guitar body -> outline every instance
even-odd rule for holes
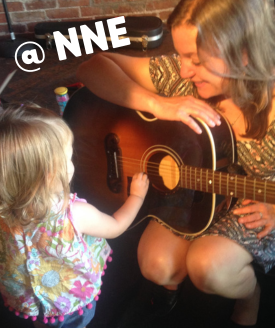
[[[119,208],[128,196],[131,179],[134,173],[142,171],[148,174],[150,181],[150,188],[141,212],[158,218],[165,224],[178,233],[194,235],[200,233],[208,227],[211,222],[215,212],[225,200],[224,196],[194,190],[193,186],[189,183],[180,187],[179,179],[181,167],[187,165],[205,168],[212,170],[226,170],[227,166],[234,162],[235,158],[234,137],[228,122],[223,117],[221,126],[211,129],[202,122],[198,121],[203,131],[201,135],[197,134],[181,122],[174,122],[148,119],[137,112],[108,102],[96,96],[85,87],[73,94],[65,109],[64,118],[71,128],[75,136],[74,149],[75,176],[73,180],[73,187],[80,197],[84,197],[102,211],[111,214]],[[185,172],[182,178],[189,173]]]

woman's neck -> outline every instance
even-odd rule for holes
[[[241,110],[236,104],[234,104],[231,98],[227,98],[229,99],[224,99],[219,103],[218,108],[225,117],[226,117],[230,124],[235,134],[235,137],[237,141],[245,140],[246,141],[253,140],[250,138],[246,138],[241,135],[245,135],[245,130],[246,128],[245,123],[245,119]]]

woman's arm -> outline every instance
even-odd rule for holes
[[[81,64],[78,69],[77,74],[78,79],[83,83],[94,93],[98,96],[104,99],[122,106],[130,107],[131,109],[149,111],[155,98],[156,90],[151,80],[149,73],[149,58],[143,58],[131,57],[118,54],[108,53],[101,53],[91,57],[91,59]]]
[[[142,58],[126,56],[110,53],[101,53],[90,57],[92,58],[79,66],[77,73],[77,78],[89,88],[94,93],[98,96],[113,103],[136,110],[148,112],[160,119],[174,121],[181,121],[189,126],[198,133],[201,132],[198,126],[191,116],[200,118],[212,127],[220,124],[219,115],[208,105],[204,102],[191,96],[170,98],[164,97],[158,95],[150,76],[149,71],[149,58]]]
[[[111,216],[108,215],[100,211],[90,204],[76,201],[72,206],[73,215],[76,226],[81,233],[87,234],[95,237],[108,238],[115,238],[124,232],[134,220],[142,205],[148,189],[149,183],[147,175],[142,173],[134,174],[131,185],[130,195],[122,206]]]

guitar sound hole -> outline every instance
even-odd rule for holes
[[[179,182],[180,174],[178,165],[174,159],[169,155],[165,153],[159,153],[153,155],[150,160],[147,164],[147,173],[151,182],[155,188],[161,191],[166,192],[173,190],[178,186]]]

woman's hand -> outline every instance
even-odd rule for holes
[[[167,97],[156,96],[156,101],[152,105],[151,109],[152,113],[156,118],[164,120],[177,121],[181,121],[187,125],[197,133],[202,133],[201,129],[193,117],[198,118],[205,122],[208,126],[213,127],[221,124],[219,114],[210,106],[203,101],[195,98],[192,96],[186,96],[166,98]]]
[[[147,175],[148,174],[140,172],[142,173],[137,173],[133,176],[130,189],[130,195],[139,197],[143,201],[145,197],[148,190],[149,184],[149,180]]]
[[[260,227],[263,227],[263,230],[257,234],[257,238],[260,239],[268,235],[271,231],[275,229],[275,205],[264,203],[257,202],[250,200],[244,200],[241,204],[245,206],[234,210],[234,214],[241,215],[246,215],[238,219],[239,223],[244,224],[248,229],[252,229]]]

